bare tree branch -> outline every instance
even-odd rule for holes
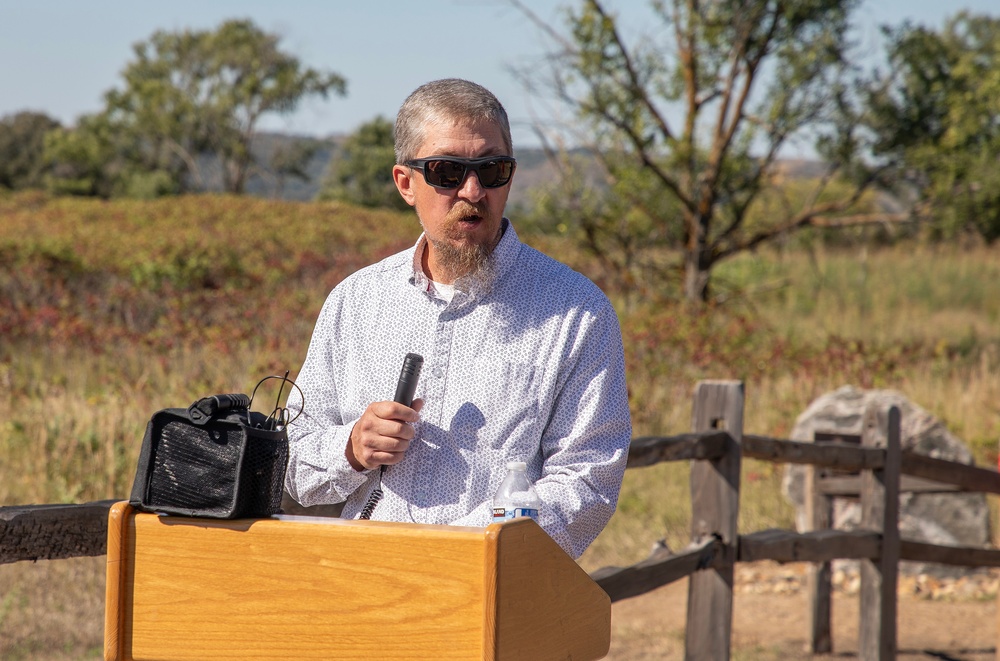
[[[675,140],[673,133],[665,120],[651,99],[646,89],[638,77],[628,49],[623,42],[619,32],[616,28],[612,27],[611,32],[615,46],[625,63],[625,67],[630,83],[629,92],[634,98],[638,98],[642,105],[651,116],[666,141],[671,142]],[[590,4],[601,17],[606,20],[610,18],[604,8],[598,0],[589,0]]]

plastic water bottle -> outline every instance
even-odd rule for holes
[[[512,461],[507,464],[508,473],[495,494],[493,504],[493,522],[497,523],[523,516],[527,516],[537,520],[541,501],[526,474],[526,463],[521,461]]]

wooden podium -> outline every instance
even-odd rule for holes
[[[105,659],[119,661],[313,659],[495,660],[598,659],[606,655],[610,644],[610,598],[532,519],[521,519],[481,528],[392,523],[288,516],[231,521],[163,516],[136,512],[124,502],[113,505],[109,517],[105,627]]]

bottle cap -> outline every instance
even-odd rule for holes
[[[507,463],[507,470],[518,470],[522,471],[526,470],[526,462],[520,461],[511,461]]]

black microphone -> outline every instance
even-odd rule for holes
[[[393,402],[401,403],[409,408],[412,404],[413,397],[423,362],[422,356],[414,353],[408,353],[404,360],[398,380]],[[383,464],[380,468],[376,485],[359,515],[359,520],[369,520],[376,506],[384,494],[381,488],[382,475],[387,467]]]
[[[408,407],[411,406],[415,390],[420,374],[423,362],[422,356],[414,353],[408,353],[405,358],[402,366],[393,401],[400,403]]]

